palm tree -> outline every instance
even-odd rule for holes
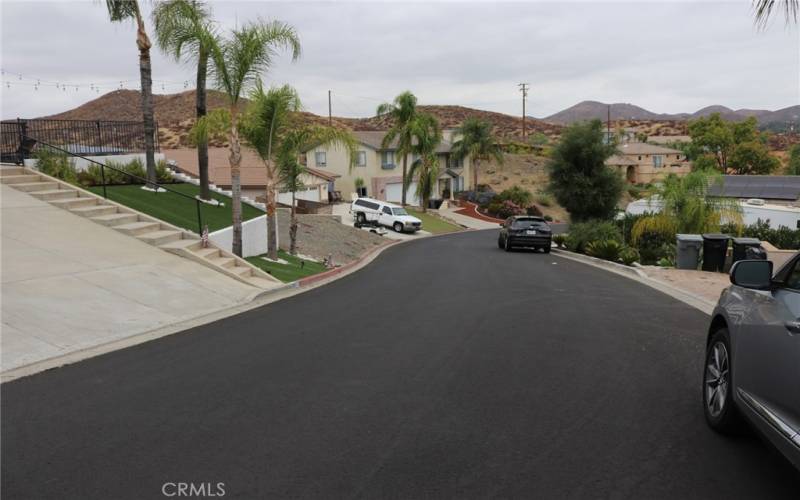
[[[384,137],[382,143],[382,149],[388,149],[393,141],[397,138],[398,142],[396,154],[402,156],[402,176],[403,182],[401,204],[406,205],[407,177],[407,157],[412,151],[412,134],[411,130],[412,124],[417,114],[417,98],[409,90],[397,95],[393,103],[384,103],[378,106],[376,112],[377,116],[388,116],[393,120],[393,124]]]
[[[477,189],[478,183],[478,174],[480,161],[494,159],[497,163],[502,164],[504,159],[501,147],[495,141],[491,131],[491,123],[475,117],[467,118],[455,131],[455,135],[460,136],[454,143],[450,153],[457,159],[463,159],[468,156],[471,158],[473,175],[473,190]]]
[[[755,21],[758,26],[765,28],[769,18],[776,4],[781,5],[787,24],[791,22],[797,23],[798,19],[798,13],[800,10],[800,1],[796,0],[754,0],[753,4],[755,12]]]
[[[437,182],[439,174],[439,162],[435,151],[442,139],[442,133],[437,120],[431,114],[418,114],[411,127],[414,144],[412,150],[419,158],[411,164],[405,184],[409,186],[414,177],[417,176],[417,196],[422,202],[422,211],[426,213],[428,204]]]
[[[646,233],[656,233],[672,237],[677,233],[687,233],[696,234],[719,231],[721,223],[731,222],[738,225],[742,225],[742,209],[738,202],[733,198],[713,197],[707,195],[710,186],[721,181],[721,174],[713,170],[696,170],[683,177],[672,174],[668,175],[657,189],[654,199],[663,207],[659,213],[640,218],[634,225],[631,232],[631,239],[634,244]]]
[[[131,19],[135,21],[137,26],[137,45],[139,52],[139,60],[144,133],[147,179],[156,189],[155,144],[154,138],[155,134],[154,111],[152,93],[151,63],[150,54],[151,42],[147,34],[139,5],[137,0],[106,0],[106,5],[111,22],[121,22]]]
[[[296,251],[297,225],[295,201],[296,192],[304,188],[302,178],[307,173],[306,166],[300,161],[301,154],[316,146],[329,144],[344,147],[348,155],[351,169],[356,161],[358,144],[350,131],[328,126],[305,126],[288,130],[280,141],[277,153],[277,160],[280,182],[284,189],[291,191],[292,195],[290,231],[290,253],[294,255]]]
[[[254,90],[250,94],[250,103],[246,111],[240,128],[244,137],[256,151],[264,162],[266,170],[266,194],[268,257],[277,260],[278,254],[276,207],[278,172],[273,156],[277,142],[284,133],[290,121],[291,115],[301,109],[301,102],[295,89],[288,85],[270,89],[266,92],[259,81]]]
[[[259,74],[269,69],[278,48],[290,49],[293,60],[299,58],[301,50],[298,36],[294,28],[287,24],[277,21],[266,22],[259,20],[232,31],[229,38],[216,41],[211,48],[212,70],[218,88],[225,93],[228,101],[230,121],[228,139],[230,151],[233,232],[232,252],[241,258],[242,252],[242,226],[240,170],[241,156],[238,116],[240,98],[257,80]]]
[[[195,98],[196,102],[196,117],[199,121],[207,112],[206,101],[207,95],[206,84],[209,55],[214,42],[215,33],[211,21],[210,9],[202,2],[194,0],[166,0],[157,3],[152,15],[155,27],[156,40],[162,51],[173,56],[178,62],[183,58],[197,61]],[[208,171],[208,141],[197,142],[200,189],[200,199],[211,200]]]

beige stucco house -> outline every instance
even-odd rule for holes
[[[691,164],[680,150],[665,147],[641,142],[630,142],[619,145],[617,154],[606,160],[606,164],[617,169],[629,183],[649,183],[664,179],[670,172],[682,176],[691,172]]]
[[[402,159],[396,153],[396,141],[387,148],[383,148],[381,144],[385,135],[385,131],[357,131],[353,133],[359,144],[355,166],[350,167],[347,153],[341,146],[331,145],[314,147],[306,152],[306,166],[336,177],[329,189],[335,191],[340,191],[345,199],[349,200],[350,194],[356,192],[355,179],[362,178],[366,188],[366,196],[392,202],[400,202],[402,197]],[[446,129],[443,133],[443,140],[436,151],[439,162],[439,179],[432,198],[452,198],[455,192],[471,189],[472,180],[471,165],[468,157],[456,162],[450,153],[453,139],[452,131]],[[413,181],[407,188],[407,203],[415,205],[419,203],[416,195],[417,183]],[[417,158],[410,154],[407,161],[409,166]]]

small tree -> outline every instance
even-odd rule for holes
[[[495,140],[491,132],[491,122],[472,117],[465,120],[462,125],[455,130],[455,134],[461,137],[454,142],[451,153],[455,159],[462,159],[469,155],[472,163],[473,183],[472,189],[477,191],[479,166],[481,161],[486,161],[493,159],[499,164],[503,163],[504,159],[501,147]]]
[[[290,124],[292,115],[301,109],[300,99],[295,89],[287,85],[265,91],[259,80],[250,96],[250,103],[243,118],[240,128],[244,137],[255,150],[264,162],[266,171],[266,182],[267,244],[269,258],[276,259],[278,254],[277,231],[277,195],[278,173],[273,154],[280,138]]]
[[[787,172],[788,175],[800,175],[800,144],[795,144],[790,148],[789,152],[789,156]]]
[[[558,201],[570,214],[573,221],[610,218],[614,215],[623,190],[623,179],[616,171],[606,165],[605,161],[615,152],[616,145],[604,143],[602,123],[598,120],[573,124],[566,129],[554,150],[549,164],[550,176],[549,189]]]
[[[307,172],[306,166],[300,161],[301,154],[315,146],[329,144],[344,147],[348,154],[350,168],[352,168],[356,160],[358,144],[353,135],[347,130],[325,126],[303,126],[305,127],[291,129],[286,132],[278,147],[277,161],[280,183],[284,188],[292,193],[290,232],[290,254],[296,254],[297,227],[296,212],[296,192],[304,188],[303,178]]]
[[[770,155],[768,150],[764,144],[754,141],[738,144],[733,150],[728,162],[728,172],[740,175],[768,175],[780,167],[780,161],[776,158]]]
[[[269,69],[278,48],[290,49],[294,61],[300,56],[300,46],[297,34],[293,27],[278,21],[264,22],[247,23],[241,28],[232,31],[229,38],[215,41],[211,49],[211,58],[213,62],[213,70],[217,86],[227,97],[230,122],[228,137],[230,153],[229,159],[231,174],[233,240],[232,252],[241,258],[242,252],[242,225],[240,168],[241,158],[241,146],[239,136],[239,120],[238,116],[240,99],[257,80],[259,74]]]
[[[431,114],[420,114],[414,120],[411,127],[415,143],[412,151],[420,157],[414,162],[408,172],[404,185],[409,185],[415,176],[417,179],[417,195],[422,205],[422,212],[426,211],[437,182],[439,174],[439,162],[435,151],[442,139],[442,133],[437,120]]]
[[[402,205],[406,204],[407,180],[407,157],[412,151],[412,134],[411,127],[417,115],[417,97],[408,90],[396,96],[393,103],[384,103],[378,106],[376,116],[387,116],[391,118],[393,123],[382,140],[382,148],[388,149],[393,141],[398,140],[396,154],[402,157],[402,177],[403,181],[401,200]]]
[[[712,159],[716,164],[716,169],[722,174],[769,174],[779,166],[779,161],[770,155],[765,143],[765,137],[758,132],[756,119],[752,117],[740,122],[734,122],[723,120],[718,112],[708,116],[692,121],[689,125],[689,132],[692,138],[691,147],[693,151],[695,170],[705,170]]]

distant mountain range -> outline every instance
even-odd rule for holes
[[[679,113],[675,114],[655,113],[636,105],[627,103],[617,103],[609,104],[596,101],[584,101],[542,119],[547,122],[563,125],[583,120],[597,119],[604,120],[608,119],[609,105],[611,120],[669,120],[678,121],[694,119],[719,112],[723,119],[732,120],[743,120],[751,116],[756,117],[761,125],[779,122],[800,122],[800,105],[790,106],[776,111],[752,109],[742,109],[734,110],[721,105],[714,105],[705,107],[693,113]]]

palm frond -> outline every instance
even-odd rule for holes
[[[798,13],[800,10],[800,2],[797,0],[753,0],[753,7],[755,18],[755,24],[761,29],[765,28],[777,4],[783,12],[786,23],[788,24],[792,22],[797,23],[798,19]]]
[[[213,37],[214,30],[211,21],[211,9],[202,2],[183,0],[165,0],[157,3],[153,11],[152,16],[156,34],[156,42],[162,51],[173,56],[176,60],[180,60],[185,50],[189,49],[194,57],[198,56],[201,50],[206,52]]]
[[[139,16],[140,10],[137,0],[106,0],[106,5],[109,15],[110,20],[113,22],[117,22],[127,20],[136,20]]]

